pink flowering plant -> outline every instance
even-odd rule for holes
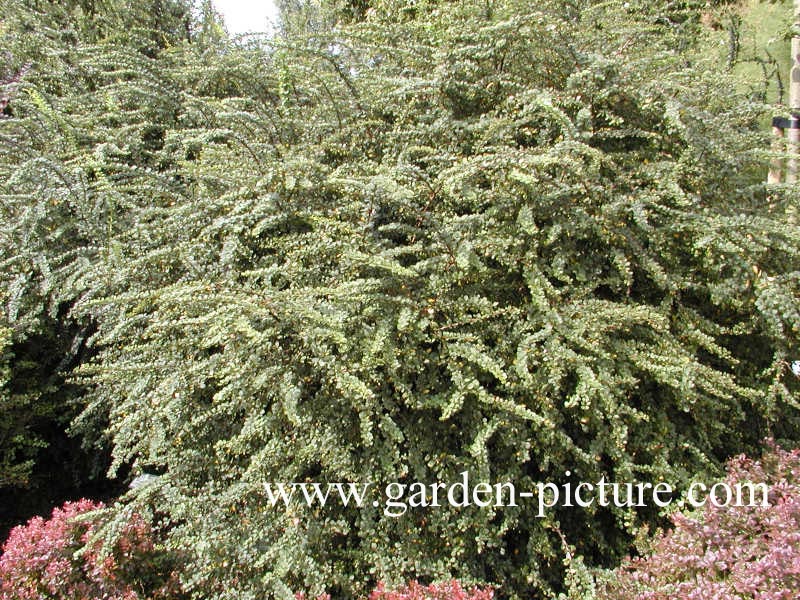
[[[3,553],[0,557],[0,600],[130,600],[172,598],[180,597],[178,582],[173,573],[164,574],[164,560],[153,544],[151,527],[140,517],[135,514],[124,527],[110,552],[101,552],[100,543],[90,541],[95,525],[85,513],[102,508],[102,504],[83,499],[76,502],[67,502],[60,508],[55,508],[50,519],[35,516],[26,524],[13,529],[3,547]]]
[[[768,505],[718,507],[709,503],[696,515],[676,515],[673,519],[675,528],[657,540],[650,556],[631,560],[622,566],[606,584],[599,597],[610,600],[740,600],[744,599],[773,600],[795,600],[800,592],[800,450],[786,451],[769,442],[769,452],[758,462],[740,456],[730,462],[726,482],[732,487],[739,483],[767,483],[769,487]]]

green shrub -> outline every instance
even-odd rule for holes
[[[61,78],[87,77],[95,89],[88,100],[31,69],[29,92],[8,124],[29,156],[48,155],[47,161],[2,155],[9,213],[31,216],[32,239],[12,220],[6,237],[24,302],[40,297],[40,278],[25,269],[31,246],[49,260],[48,299],[69,292],[71,317],[97,325],[92,358],[78,370],[85,410],[76,428],[89,433],[104,425],[114,448],[113,472],[131,468],[159,476],[124,499],[138,511],[159,513],[170,525],[168,543],[188,560],[181,580],[198,598],[292,598],[292,589],[357,598],[382,579],[395,586],[413,578],[503,584],[497,595],[547,597],[562,588],[565,543],[590,565],[608,565],[627,553],[634,534],[662,517],[654,509],[560,508],[536,519],[536,506],[418,510],[391,519],[378,506],[274,509],[264,495],[264,482],[452,482],[468,470],[474,481],[513,482],[522,490],[539,481],[565,482],[567,469],[584,481],[668,481],[679,490],[699,472],[718,473],[725,457],[756,447],[769,430],[789,440],[798,438],[797,382],[787,366],[798,354],[799,228],[788,217],[798,197],[794,189],[764,189],[766,136],[758,127],[765,109],[730,91],[735,85],[693,45],[701,37],[695,4],[627,2],[415,2],[385,0],[345,23],[276,39],[265,47],[232,47],[208,34],[146,52],[123,46],[78,46]],[[60,235],[73,245],[59,253]]]

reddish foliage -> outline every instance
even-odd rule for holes
[[[457,580],[452,581],[424,586],[415,581],[409,583],[406,587],[396,590],[387,591],[383,583],[379,583],[376,589],[369,595],[368,600],[493,600],[493,589],[482,590],[478,588],[472,588],[468,590],[463,589]],[[322,594],[315,600],[330,600],[330,595]],[[299,593],[295,595],[296,600],[306,600],[305,594]]]
[[[457,580],[424,586],[415,581],[410,583],[404,588],[392,591],[386,591],[383,584],[379,583],[377,588],[369,595],[369,600],[491,600],[494,592],[490,589],[482,590],[478,588],[472,588],[468,590],[463,589]]]
[[[30,68],[32,64],[28,63],[22,67],[22,69],[14,75],[8,78],[0,78],[0,118],[6,116],[6,110],[13,94],[16,90],[19,84]]]
[[[86,545],[95,525],[78,518],[86,512],[101,508],[103,504],[85,500],[66,502],[62,508],[55,508],[49,520],[34,516],[26,525],[13,528],[3,547],[3,553],[0,557],[0,600],[38,600],[45,597],[57,600],[139,600],[143,598],[171,598],[176,596],[178,589],[175,577],[158,575],[161,570],[158,557],[153,545],[150,527],[139,516],[134,516],[123,529],[115,546],[109,555],[101,556],[99,544]]]
[[[737,600],[756,597],[760,600],[791,600],[797,598],[800,585],[800,451],[785,451],[770,444],[770,452],[759,462],[740,457],[730,463],[726,482],[733,487],[738,482],[767,483],[770,489],[768,507],[730,506],[721,508],[709,503],[697,518],[679,515],[674,518],[675,529],[658,540],[651,556],[630,561],[617,571],[601,597],[613,600]]]

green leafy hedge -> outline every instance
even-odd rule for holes
[[[267,504],[264,481],[448,482],[461,472],[530,489],[536,481],[563,482],[567,469],[582,479],[667,481],[679,489],[699,473],[716,473],[727,456],[754,448],[766,434],[798,439],[797,383],[786,362],[797,356],[798,228],[787,216],[798,199],[793,189],[764,189],[766,137],[757,125],[765,109],[735,94],[724,73],[695,50],[702,33],[694,7],[643,3],[504,2],[374,2],[359,21],[278,37],[265,47],[229,45],[202,28],[157,50],[78,42],[63,80],[93,86],[90,96],[48,87],[47,75],[33,67],[12,119],[0,121],[0,133],[12,136],[24,151],[2,154],[7,209],[40,234],[28,240],[11,220],[12,274],[3,280],[24,299],[69,297],[71,317],[98,327],[88,342],[93,351],[77,372],[85,409],[75,428],[89,433],[106,424],[117,469],[161,475],[122,500],[169,523],[169,543],[187,558],[183,584],[201,598],[289,598],[298,588],[345,598],[365,593],[377,579],[396,584],[412,578],[501,583],[508,597],[548,596],[562,587],[564,542],[591,564],[608,565],[627,553],[633,535],[662,517],[653,510],[559,509],[538,520],[534,504],[508,508],[414,511],[389,519],[377,507],[276,510]],[[28,249],[53,242],[38,253],[53,264],[26,271]]]

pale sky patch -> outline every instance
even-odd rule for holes
[[[227,30],[232,35],[247,33],[270,33],[275,30],[278,19],[278,10],[273,0],[212,0],[216,10],[223,16]]]

